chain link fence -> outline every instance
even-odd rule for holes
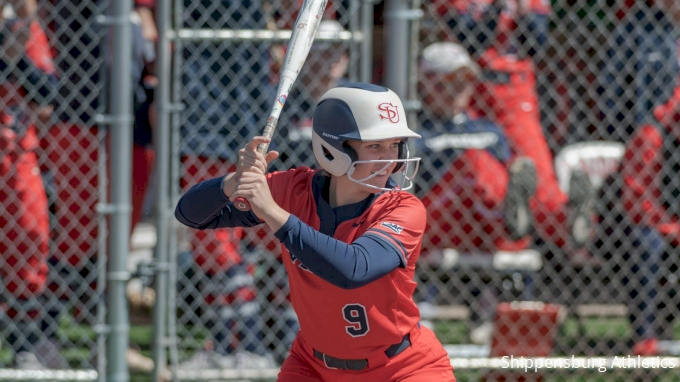
[[[678,256],[674,206],[677,202],[677,173],[670,170],[680,157],[677,148],[677,4],[672,2],[538,1],[432,1],[424,6],[419,52],[413,52],[422,109],[417,116],[423,137],[420,154],[423,158],[417,191],[431,215],[421,258],[419,299],[424,319],[431,321],[441,338],[475,346],[450,346],[452,356],[501,356],[548,357],[677,354]],[[504,376],[513,380],[519,375],[506,372],[479,375],[490,381]],[[649,349],[659,339],[667,347],[659,354]],[[453,317],[465,323],[462,328],[446,324]],[[560,367],[545,366],[543,378]],[[603,369],[612,370],[611,357]],[[495,368],[510,368],[499,361]]]
[[[96,16],[106,16],[107,2],[85,2],[65,0],[35,1],[2,1],[2,84],[0,158],[2,165],[0,180],[0,266],[1,336],[0,365],[29,373],[44,367],[56,369],[95,369],[104,352],[104,337],[100,330],[104,322],[103,274],[106,258],[104,251],[107,233],[103,217],[97,207],[106,200],[106,129],[97,128],[96,116],[104,111],[105,101],[102,97],[105,84],[106,68],[105,54],[106,26],[95,21]],[[55,380],[96,378],[97,373],[84,371],[49,376]],[[13,380],[22,377],[21,373],[2,373]]]
[[[383,73],[402,63],[388,62],[390,49],[407,46],[408,90],[402,97],[422,138],[411,151],[423,159],[414,192],[428,208],[429,220],[418,270],[416,295],[424,324],[432,327],[451,355],[458,379],[590,378],[605,371],[614,378],[674,378],[678,367],[678,290],[680,93],[677,89],[679,6],[672,1],[638,2],[539,0],[402,2],[410,11],[390,12],[391,2],[330,1],[312,49],[284,109],[271,148],[282,153],[272,169],[316,165],[311,150],[311,118],[316,100],[329,88],[348,81],[386,82]],[[133,200],[133,214],[150,210],[159,219],[156,261],[137,272],[148,284],[168,260],[170,277],[157,278],[156,330],[148,349],[162,363],[153,376],[166,375],[166,362],[181,380],[274,378],[299,325],[289,303],[285,271],[280,267],[278,242],[266,228],[202,232],[177,227],[157,200],[173,202],[191,185],[230,170],[240,148],[262,129],[274,96],[280,66],[300,2],[296,0],[198,1],[164,1],[159,41],[173,48],[157,75],[165,94],[155,99],[160,121],[154,132],[165,131],[171,148],[154,161],[169,169],[169,182],[152,185],[149,129],[154,116],[147,73],[153,74],[153,54],[142,37],[133,42],[140,83],[135,88],[135,137],[133,185],[151,189],[147,201]],[[107,201],[110,193],[106,104],[110,20],[107,1],[40,0],[29,32],[20,25],[30,0],[3,3],[0,220],[1,333],[0,378],[13,380],[39,377],[21,374],[23,367],[35,370],[31,355],[47,367],[75,372],[49,378],[65,380],[104,378],[105,356]],[[383,27],[391,18],[408,21],[413,28],[410,41],[396,41]],[[665,356],[656,368],[617,363],[617,358],[633,354]],[[16,46],[24,44],[25,56],[16,53]],[[153,327],[132,323],[150,334]],[[539,367],[533,357],[547,357]]]

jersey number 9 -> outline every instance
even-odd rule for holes
[[[343,318],[352,325],[345,327],[346,331],[349,335],[353,337],[357,337],[364,336],[369,330],[367,315],[365,307],[359,304],[348,304],[343,307]]]

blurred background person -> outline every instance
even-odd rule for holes
[[[559,186],[553,165],[554,161],[542,127],[535,67],[541,67],[546,63],[541,60],[546,57],[550,4],[540,0],[521,1],[517,0],[449,0],[450,6],[437,9],[453,34],[468,51],[484,72],[484,77],[472,102],[474,111],[491,119],[502,127],[514,155],[533,159],[538,180],[536,192],[531,205],[539,240],[550,245],[547,250],[560,250],[570,255],[584,252],[592,236],[591,224],[594,218],[594,197],[590,180],[583,172],[574,173],[572,195],[567,195]]]
[[[1,330],[14,351],[13,366],[20,369],[68,368],[67,364],[60,354],[54,339],[58,325],[54,317],[49,315],[49,302],[45,297],[48,270],[49,234],[48,208],[46,192],[40,173],[36,151],[39,145],[36,121],[48,121],[54,107],[52,103],[56,92],[55,70],[46,36],[36,16],[37,5],[34,0],[0,2],[3,13],[0,20],[0,35],[2,50],[0,57],[0,234],[0,276],[2,291],[0,298],[5,305],[5,321]]]
[[[531,245],[528,235],[532,225],[529,202],[536,189],[536,173],[533,161],[525,157],[516,157],[511,150],[502,128],[488,118],[475,116],[469,106],[481,75],[480,68],[460,45],[450,42],[429,44],[423,51],[420,68],[421,77],[420,92],[425,107],[420,117],[423,138],[418,148],[427,156],[423,161],[423,182],[418,184],[424,195],[424,204],[433,208],[429,211],[437,216],[431,223],[439,227],[426,234],[427,242],[445,248],[458,248],[464,251],[477,250],[489,251],[522,249]],[[444,222],[448,217],[459,218],[461,222]],[[513,172],[509,171],[515,160],[519,160]],[[442,204],[456,203],[443,210]],[[518,178],[510,182],[511,172]],[[488,220],[485,216],[490,217],[489,226],[483,229]],[[458,197],[446,197],[451,192]]]
[[[612,261],[624,261],[619,272],[629,297],[627,301],[633,341],[632,351],[639,355],[657,355],[661,349],[657,346],[659,340],[673,340],[675,319],[680,311],[680,297],[677,277],[680,261],[678,250],[680,243],[680,87],[676,87],[674,93],[666,103],[657,106],[653,109],[654,119],[639,126],[628,139],[619,171],[606,182],[602,191],[604,201],[601,216],[603,250]]]
[[[417,146],[421,161],[421,180],[417,184],[416,193],[422,200],[428,213],[428,225],[423,244],[423,260],[427,261],[439,275],[443,284],[448,285],[449,274],[444,270],[437,269],[444,251],[448,249],[471,253],[521,250],[533,246],[530,235],[533,226],[529,203],[536,190],[536,169],[531,159],[514,155],[502,128],[489,119],[475,116],[470,104],[481,76],[481,70],[462,46],[451,42],[437,42],[424,47],[420,62],[420,79],[419,92],[423,101],[423,110],[419,116],[421,138]],[[491,323],[500,292],[498,285],[472,285],[470,291],[457,291],[468,303],[477,306],[473,311],[471,337],[473,342],[486,342],[490,335]],[[424,301],[437,305],[437,286],[432,284]]]
[[[538,199],[537,184],[540,180],[537,170],[536,158],[515,149],[514,142],[506,137],[507,130],[487,118],[478,116],[477,109],[471,107],[471,101],[481,95],[475,92],[483,85],[482,71],[462,46],[451,42],[433,43],[425,48],[421,57],[421,78],[420,91],[425,109],[420,116],[424,138],[419,149],[424,154],[421,195],[430,215],[431,228],[425,238],[424,249],[433,249],[435,254],[449,247],[464,252],[480,252],[515,251],[535,247],[532,235],[535,229],[541,232],[547,229],[539,225],[553,224],[547,230],[570,232],[569,224],[575,220],[560,219],[545,220],[541,215],[543,199]],[[473,329],[472,337],[489,338],[493,314],[500,290],[493,286],[481,292],[483,307],[479,325],[481,332],[478,337]],[[578,192],[588,192],[588,188],[581,187],[581,182],[589,185],[587,175],[577,170],[571,180],[572,200],[578,198]],[[548,149],[543,135],[536,136],[527,133],[521,145],[533,144],[535,139],[542,138],[541,144]],[[571,243],[564,236],[551,243],[564,248]],[[531,297],[530,287],[512,293],[521,294],[526,299]],[[540,167],[552,167],[552,162],[544,163]],[[527,278],[525,285],[531,285],[531,280]],[[506,94],[507,100],[514,95]]]

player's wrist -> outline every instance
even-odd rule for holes
[[[224,194],[227,198],[231,199],[233,193],[236,187],[237,183],[235,175],[235,173],[229,173],[223,178],[221,187]]]
[[[266,212],[260,217],[270,228],[273,232],[277,232],[288,220],[291,214],[276,204],[274,207],[266,209]]]

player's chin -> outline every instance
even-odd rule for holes
[[[372,187],[384,188],[386,187],[387,181],[390,178],[386,176],[385,179],[371,179],[365,183],[369,185],[374,187],[364,186],[363,188],[367,191],[371,193],[376,194],[382,192],[382,190],[374,188]]]

